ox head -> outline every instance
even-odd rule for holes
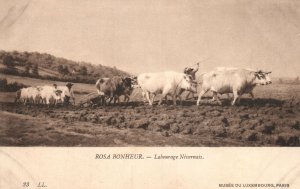
[[[131,79],[132,85],[137,85],[137,76],[130,76],[129,78]]]
[[[54,95],[55,100],[59,100],[58,101],[62,100],[61,96],[62,98],[62,91],[60,90],[56,90],[58,89],[54,90],[55,96]]]
[[[268,75],[272,72],[265,72],[261,70],[254,72],[255,78],[255,83],[259,85],[267,85],[272,83],[272,82],[269,76]]]
[[[61,90],[56,90],[54,91],[56,96],[61,96],[62,92]]]
[[[131,94],[133,90],[132,79],[131,77],[124,77],[126,78],[122,78],[123,87],[124,93],[129,94]]]
[[[126,78],[122,78],[123,84],[125,88],[132,88],[132,79],[128,77],[124,77]]]
[[[189,75],[193,73],[194,69],[189,67],[186,67],[184,70],[184,74],[188,74]]]
[[[196,92],[195,82],[193,82],[192,77],[191,75],[185,74],[184,73],[182,80],[180,84],[180,88],[186,90],[194,92]]]

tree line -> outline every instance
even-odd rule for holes
[[[117,75],[124,76],[128,76],[128,73],[120,70],[115,67],[111,67],[100,65],[92,65],[91,63],[83,62],[78,62],[54,56],[46,53],[32,52],[25,52],[11,51],[13,52],[0,51],[0,64],[3,64],[5,66],[0,67],[0,73],[30,77],[50,80],[65,81],[77,82],[86,83],[95,83],[96,80],[102,77],[112,77]]]

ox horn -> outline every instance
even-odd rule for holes
[[[273,72],[271,71],[267,72],[265,72],[265,74],[269,74]]]

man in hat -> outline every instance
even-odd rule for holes
[[[74,100],[73,101],[74,106],[75,104],[75,100],[74,93],[72,87],[74,84],[69,82],[64,86],[57,86],[58,89],[62,90],[62,95],[64,103],[68,104],[70,103],[70,99]]]
[[[69,82],[65,85],[67,86],[70,91],[71,89],[71,88],[74,84]]]

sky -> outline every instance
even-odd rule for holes
[[[295,77],[300,75],[300,0],[221,0],[216,1],[188,0],[48,0],[0,0],[0,49],[10,51],[14,50],[21,51],[48,53],[58,57],[62,57],[77,61],[82,61],[116,67],[133,74],[173,70],[182,72],[184,68],[201,61],[199,73],[205,72],[217,67],[233,67],[259,69],[271,71],[273,76],[280,77]]]

